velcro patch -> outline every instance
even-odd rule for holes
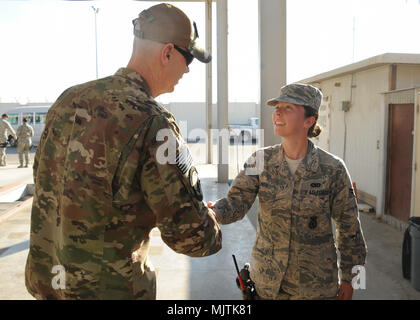
[[[188,147],[185,143],[179,150],[180,151],[177,150],[176,160],[176,164],[182,173],[182,174],[186,174],[188,172],[192,165],[193,161]]]

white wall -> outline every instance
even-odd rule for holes
[[[18,103],[0,103],[0,115],[8,112],[8,110],[18,107],[23,106]]]
[[[420,85],[420,66],[418,65],[398,65],[397,68],[396,85],[396,89],[404,89],[408,88],[419,87]]]
[[[383,108],[383,97],[382,93],[388,90],[389,66],[384,66],[351,74],[323,81],[317,85],[322,89],[324,95],[330,96],[330,113],[331,117],[329,130],[330,138],[330,152],[336,155],[344,160],[354,183],[356,182],[358,190],[363,191],[377,198],[377,205],[381,203],[382,191],[384,185],[382,168],[385,162],[383,153],[384,141],[385,110]],[[340,101],[351,101],[351,109],[346,113],[340,110]],[[345,119],[347,124],[347,134],[345,139]],[[347,149],[344,155],[345,144]]]
[[[205,130],[206,119],[205,102],[181,102],[179,103],[170,103],[164,106],[172,113],[173,113],[179,125],[181,125],[181,122],[187,123],[187,135],[192,134],[191,131],[198,128],[204,130]],[[229,124],[247,124],[250,117],[259,117],[258,105],[255,103],[241,102],[239,103],[229,103]],[[213,104],[213,128],[217,128],[217,111],[216,104]],[[184,139],[187,138],[183,132]]]
[[[16,103],[8,102],[3,102],[5,103],[0,103],[0,115],[4,113],[7,113],[8,110],[20,107],[39,106],[46,106],[54,104],[51,102],[37,102],[25,104]]]

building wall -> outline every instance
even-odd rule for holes
[[[398,65],[397,68],[396,85],[396,89],[400,89],[411,88],[420,86],[420,66],[418,65]]]
[[[165,106],[175,117],[182,130],[185,126],[185,132],[183,132],[184,140],[188,135],[190,138],[198,132],[206,129],[206,117],[205,102],[181,102],[179,103],[171,103]],[[258,105],[255,103],[241,102],[239,103],[229,103],[229,124],[248,124],[249,118],[254,117],[259,117]],[[217,105],[213,103],[213,128],[217,129]]]
[[[0,115],[8,112],[8,110],[20,107],[33,106],[41,106],[52,105],[52,103],[50,102],[39,102],[24,104],[8,102],[3,102],[5,103],[0,103]]]
[[[316,83],[322,90],[324,95],[329,96],[330,104],[330,126],[329,130],[330,140],[330,152],[343,159],[346,164],[352,179],[357,185],[357,189],[362,192],[376,203],[376,207],[381,204],[384,184],[383,173],[383,167],[385,163],[384,154],[384,131],[386,114],[383,105],[383,92],[388,91],[389,66],[382,66],[327,80]],[[351,101],[351,107],[347,113],[339,109],[341,101]]]
[[[18,103],[0,103],[0,115],[8,112],[8,110],[13,109],[20,106],[23,106]]]

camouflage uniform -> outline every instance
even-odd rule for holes
[[[159,228],[164,242],[175,251],[195,258],[213,254],[221,249],[221,233],[215,218],[203,202],[199,182],[185,143],[180,136],[180,131],[172,114],[153,99],[145,82],[136,72],[126,68],[120,68],[115,75],[70,88],[61,95],[48,112],[45,129],[36,153],[34,164],[35,191],[31,219],[30,249],[26,267],[26,287],[38,299],[156,299],[155,273],[148,257],[151,230],[155,227]],[[164,141],[157,141],[158,130],[167,128],[177,139],[177,157],[186,160],[171,164],[161,164],[156,155]],[[62,265],[66,272],[65,289],[54,290],[51,285],[54,275],[51,271],[54,265]]]
[[[338,292],[338,274],[336,249],[332,232],[331,218],[337,227],[337,246],[341,256],[340,267],[342,274],[342,281],[351,282],[352,277],[351,270],[353,266],[365,264],[366,248],[358,217],[358,209],[349,174],[342,160],[316,147],[310,140],[306,156],[300,164],[294,176],[290,173],[281,144],[259,150],[245,163],[244,168],[235,179],[226,198],[218,200],[215,205],[216,216],[219,223],[226,224],[242,219],[258,195],[259,201],[258,225],[256,241],[252,252],[251,277],[255,283],[258,295],[264,299],[336,299]],[[245,170],[251,167],[252,160],[259,153],[263,153],[264,165],[258,175],[246,175]]]
[[[26,123],[25,123],[18,127],[17,132],[16,134],[18,139],[18,143],[17,150],[19,154],[19,158],[20,166],[23,166],[23,156],[25,153],[25,165],[28,166],[29,162],[29,151],[32,145],[31,137],[34,136],[34,131],[32,127]]]
[[[7,132],[10,134],[15,135],[15,132],[9,122],[3,119],[0,119],[0,144],[5,143],[8,141],[8,137]],[[6,166],[6,148],[0,148],[0,166]]]

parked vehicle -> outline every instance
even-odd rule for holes
[[[240,139],[236,141],[238,141],[242,143],[249,142],[255,143],[258,140],[259,136],[259,118],[257,117],[251,117],[248,122],[248,124],[241,124],[237,125],[231,124],[229,125],[230,137],[231,141],[236,139]]]
[[[11,125],[15,131],[22,123],[22,119],[25,118],[28,120],[28,124],[32,126],[34,130],[34,135],[32,138],[32,142],[34,146],[37,146],[40,140],[41,135],[44,129],[46,116],[50,106],[26,106],[24,107],[20,107],[8,110],[7,113],[9,117],[8,121]]]

